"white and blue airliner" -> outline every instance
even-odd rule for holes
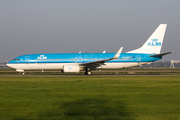
[[[17,57],[7,63],[7,67],[8,66],[17,70],[15,71],[22,72],[24,75],[25,70],[46,70],[48,69],[53,70],[58,69],[56,70],[61,70],[66,73],[77,73],[84,70],[86,75],[90,75],[92,74],[91,70],[112,69],[116,69],[127,68],[137,66],[139,66],[143,64],[149,64],[155,61],[159,60],[165,55],[172,53],[173,52],[160,53],[163,42],[164,37],[167,25],[168,24],[160,24],[159,26],[149,38],[143,45],[143,46],[139,48],[125,53],[121,53],[123,47],[120,48],[117,52],[118,53],[50,53],[32,54],[28,54],[20,56]]]

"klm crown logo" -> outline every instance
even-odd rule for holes
[[[73,68],[69,67],[68,69],[71,70]]]
[[[157,42],[158,40],[159,39],[154,39],[156,38],[150,40],[153,42]]]
[[[41,56],[37,58],[40,59],[46,59],[48,58],[43,55],[39,55]]]
[[[153,42],[148,42],[148,46],[161,46],[161,42],[158,42],[158,39],[154,39],[156,38],[150,40]]]

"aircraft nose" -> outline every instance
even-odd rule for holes
[[[10,67],[11,65],[8,63],[6,63],[6,66]]]
[[[10,61],[6,63],[6,66],[11,67],[14,65],[10,63],[12,62]]]

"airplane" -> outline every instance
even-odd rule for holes
[[[78,73],[81,71],[85,71],[85,75],[90,75],[92,74],[91,70],[112,69],[116,69],[127,68],[131,67],[140,66],[144,64],[149,64],[155,61],[159,60],[165,55],[172,53],[173,52],[160,53],[163,42],[164,37],[167,25],[168,24],[160,24],[156,30],[153,33],[141,47],[137,49],[123,53],[122,52],[123,47],[120,48],[117,52],[117,53],[81,53],[82,52],[76,53],[50,53],[32,54],[28,54],[19,56],[8,62],[7,65],[8,66],[12,68],[16,69],[17,72],[21,72],[25,75],[25,70],[45,70],[49,69],[52,70],[56,70],[54,69],[60,70],[65,73]]]

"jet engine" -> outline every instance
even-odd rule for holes
[[[72,73],[79,73],[80,72],[80,68],[78,64],[74,65],[64,65],[63,68],[63,72],[64,72],[67,73],[65,72]]]

